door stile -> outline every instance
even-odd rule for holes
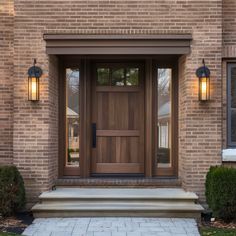
[[[145,177],[152,177],[152,168],[153,148],[153,102],[152,104],[153,98],[153,88],[152,67],[152,61],[153,60],[150,59],[146,60],[145,73],[145,136],[144,134],[145,138],[144,137],[145,143]]]

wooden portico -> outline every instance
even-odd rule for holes
[[[45,34],[44,38],[46,42],[46,49],[48,54],[58,56],[59,62],[59,177],[87,178],[94,177],[113,177],[117,178],[122,177],[130,178],[143,177],[178,177],[178,60],[179,56],[190,53],[190,47],[191,35],[155,35],[141,36],[137,35],[131,36],[109,35],[53,35]],[[79,142],[78,146],[79,163],[75,165],[68,165],[68,154],[71,150],[68,146],[68,135],[69,131],[67,117],[68,98],[67,93],[67,69],[72,73],[77,73],[79,90],[78,95],[78,105],[76,109],[79,118]],[[158,86],[159,69],[166,74],[168,88],[166,94],[160,97]],[[159,126],[158,120],[161,116],[160,112],[166,109],[169,113],[169,123],[163,127]],[[163,141],[159,142],[162,137]],[[164,98],[164,102],[160,102]]]

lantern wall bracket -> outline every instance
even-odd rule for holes
[[[200,67],[196,70],[196,74],[198,78],[209,77],[210,77],[210,70],[209,68],[205,66],[205,63],[204,58],[202,61],[203,65],[204,66]]]
[[[35,66],[36,62],[36,59],[34,59],[34,61],[33,66],[28,69],[28,75],[29,77],[33,77],[40,78],[42,74],[42,69],[39,67]]]

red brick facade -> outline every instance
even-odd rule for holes
[[[209,166],[221,164],[221,153],[225,132],[225,125],[222,121],[222,111],[225,118],[225,110],[221,105],[225,106],[225,99],[224,84],[221,79],[226,77],[222,68],[222,57],[236,57],[236,4],[234,0],[214,0],[201,1],[197,0],[148,0],[144,1],[138,0],[94,0],[88,1],[78,0],[66,1],[56,0],[50,1],[14,0],[6,1],[0,7],[0,24],[3,34],[0,39],[2,45],[0,57],[0,93],[0,160],[1,164],[14,164],[18,166],[24,178],[29,202],[34,202],[42,191],[50,188],[57,177],[58,163],[58,106],[57,102],[58,94],[57,68],[58,58],[46,54],[45,42],[43,38],[43,33],[59,34],[192,34],[191,53],[179,59],[179,176],[185,189],[196,192],[203,200],[204,192],[204,179]],[[27,69],[32,63],[33,58],[37,58],[38,64],[43,70],[43,76],[40,80],[40,102],[32,103],[27,100]],[[198,103],[198,80],[195,75],[196,68],[200,65],[203,57],[211,70],[211,101],[207,103]]]

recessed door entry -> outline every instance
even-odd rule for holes
[[[98,63],[93,65],[92,88],[92,122],[91,126],[92,132],[92,174],[144,174],[144,65],[135,63]]]

